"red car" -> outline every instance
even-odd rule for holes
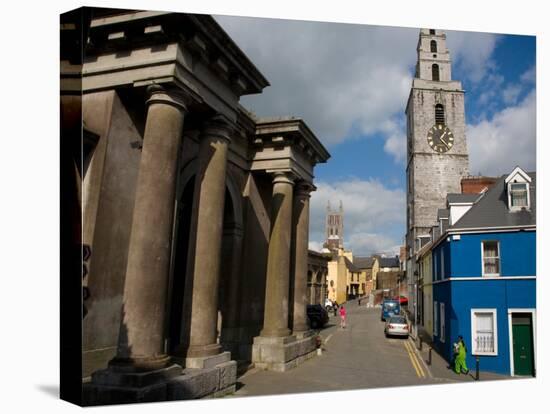
[[[408,303],[408,298],[404,296],[400,296],[399,298],[396,296],[391,299],[395,300],[399,300],[400,305],[407,305]]]

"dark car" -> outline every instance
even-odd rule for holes
[[[309,322],[310,327],[313,329],[321,328],[329,321],[329,317],[328,313],[324,307],[318,303],[314,305],[307,305],[307,315]]]

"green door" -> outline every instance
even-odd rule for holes
[[[512,320],[514,373],[515,375],[534,376],[534,364],[532,320],[530,314],[512,314]]]

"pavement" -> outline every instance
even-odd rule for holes
[[[448,364],[440,355],[432,351],[431,362],[428,366],[429,344],[424,343],[420,352],[412,339],[386,338],[384,334],[384,323],[380,321],[380,309],[357,305],[357,301],[346,303],[347,315],[347,327],[343,329],[339,327],[339,318],[331,315],[329,323],[319,333],[323,339],[322,354],[306,361],[298,367],[284,373],[262,370],[255,368],[249,369],[237,378],[237,391],[231,397],[270,395],[313,392],[320,392],[430,384],[436,384],[475,381],[474,373],[459,375],[447,368]],[[507,379],[511,377],[487,373],[480,373],[480,380]]]
[[[419,332],[419,336],[422,340],[422,350],[418,349],[419,340],[415,341],[410,337],[411,344],[416,348],[417,353],[428,369],[433,378],[441,382],[475,382],[475,367],[469,367],[469,374],[456,374],[449,364],[434,348],[430,338],[425,332]],[[479,381],[492,381],[506,379],[514,379],[514,377],[484,371],[480,371],[479,376]]]

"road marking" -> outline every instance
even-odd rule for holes
[[[419,378],[425,378],[425,374],[417,358],[416,354],[412,348],[412,347],[408,340],[404,342],[404,345],[411,360],[411,362],[416,371]]]
[[[327,344],[329,340],[330,340],[333,335],[333,333],[332,333],[326,338],[325,343],[326,344]]]
[[[412,343],[409,342],[409,346],[411,350],[411,352],[418,366],[423,378],[427,377],[426,376],[423,369],[421,364],[419,360],[420,359]]]
[[[411,346],[408,342],[408,341],[404,343],[408,349],[409,355],[419,374],[419,378],[425,378],[425,375],[422,369],[422,368],[417,360],[416,356]]]

